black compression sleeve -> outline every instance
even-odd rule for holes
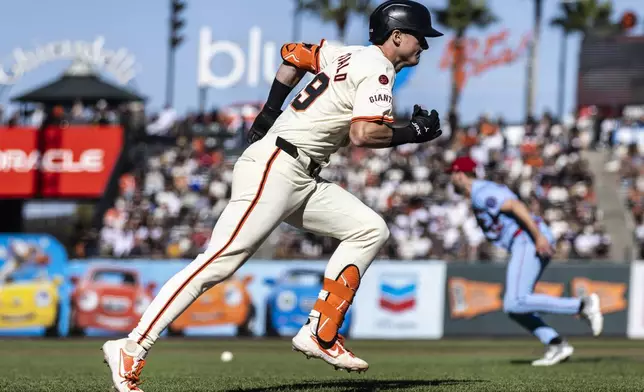
[[[415,136],[416,132],[410,124],[404,127],[390,127],[393,133],[391,138],[390,147],[394,147],[400,145],[409,143],[413,143],[415,140]]]
[[[292,88],[280,82],[275,78],[270,90],[266,105],[275,110],[280,110],[283,104],[290,92],[291,92]]]

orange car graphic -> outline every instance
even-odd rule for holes
[[[234,276],[208,290],[204,293],[194,302],[169,326],[168,331],[171,336],[183,335],[185,329],[191,327],[198,327],[228,325],[237,326],[237,336],[252,336],[252,324],[256,318],[256,312],[247,286],[252,280],[252,276],[246,276],[239,280]]]
[[[133,270],[115,267],[93,268],[88,271],[83,278],[72,277],[72,282],[75,286],[72,295],[72,311],[70,335],[81,335],[86,328],[94,328],[118,332],[128,332],[134,328],[144,311],[151,302],[153,297],[154,283],[143,286],[137,272]]]

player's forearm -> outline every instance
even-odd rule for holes
[[[520,222],[524,228],[528,230],[529,233],[532,237],[534,239],[538,238],[541,234],[537,223],[533,219],[527,207],[521,202],[517,200],[512,200],[512,213]]]
[[[351,125],[350,136],[351,141],[355,146],[375,149],[391,147],[391,141],[393,134],[392,129],[386,125],[372,122],[357,122]]]

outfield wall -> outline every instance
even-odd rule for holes
[[[112,259],[68,260],[59,243],[50,236],[30,235],[1,235],[0,240],[0,278],[5,274],[4,283],[0,281],[0,335],[93,336],[113,335],[120,336],[132,329],[151,300],[168,279],[188,264],[190,260],[116,260]],[[415,261],[394,261],[376,260],[367,271],[341,332],[357,339],[439,339],[445,336],[525,336],[525,332],[511,322],[502,311],[505,274],[504,265],[446,263],[439,260]],[[207,291],[162,335],[197,336],[292,336],[304,322],[321,288],[326,260],[250,260],[229,280]],[[611,336],[627,336],[634,339],[644,339],[644,261],[625,265],[594,262],[586,264],[552,264],[545,272],[535,291],[558,296],[580,295],[592,291],[600,295],[605,318],[605,334]],[[546,315],[545,320],[567,336],[588,335],[588,327],[577,317]],[[12,270],[13,253],[21,249],[16,243],[28,244],[33,259]]]
[[[525,334],[523,330],[503,313],[503,297],[505,290],[505,266],[493,265],[449,265],[445,284],[447,301],[444,317],[444,335],[449,336],[509,336]],[[628,317],[628,295],[630,268],[624,265],[592,263],[576,265],[552,264],[546,269],[535,288],[535,292],[556,296],[580,296],[592,292],[597,292],[601,299],[601,307],[605,317],[603,334],[614,336],[625,336]],[[561,315],[542,315],[545,321],[566,336],[589,335],[589,326],[577,317]]]

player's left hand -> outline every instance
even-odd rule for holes
[[[277,110],[269,107],[265,105],[255,119],[249,130],[247,138],[248,142],[251,144],[263,138],[282,112],[282,110]]]
[[[426,109],[422,109],[420,105],[414,105],[414,108],[410,122],[411,126],[416,130],[415,140],[416,143],[424,143],[435,139],[441,136],[442,132],[440,128],[440,121],[438,113],[436,110],[432,110],[430,114]]]
[[[544,257],[551,257],[554,253],[554,251],[550,243],[545,236],[541,235],[536,239],[535,243],[536,251],[539,256]]]

